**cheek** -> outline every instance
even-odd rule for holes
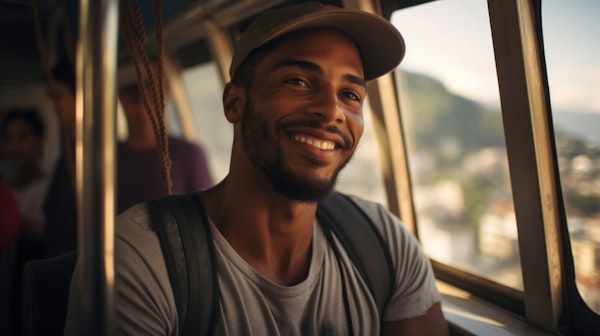
[[[347,117],[348,128],[351,134],[351,135],[355,142],[355,147],[358,142],[362,136],[364,129],[364,120],[362,114],[349,114]]]
[[[245,134],[246,139],[253,142],[262,144],[271,142],[270,139],[271,138],[265,120],[250,110],[246,110],[244,115],[242,117],[242,128]]]

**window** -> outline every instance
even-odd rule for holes
[[[523,288],[521,273],[516,222],[509,174],[489,20],[486,1],[451,0],[431,2],[395,12],[391,20],[404,36],[407,46],[407,54],[397,73],[402,118],[405,130],[417,225],[421,242],[425,250],[432,259],[459,268],[518,290]]]
[[[336,187],[339,191],[359,196],[382,204],[387,205],[383,179],[381,172],[378,155],[377,145],[372,122],[372,116],[369,101],[365,100],[363,104],[364,128],[363,134],[357,149],[352,159],[346,167],[340,172],[339,180]]]
[[[190,68],[183,72],[183,79],[184,85],[187,90],[196,127],[198,131],[198,137],[197,141],[205,148],[210,166],[212,176],[214,181],[218,182],[224,178],[229,171],[230,154],[233,137],[233,130],[232,126],[225,118],[221,101],[223,85],[218,73],[217,64],[210,62]]]
[[[544,42],[556,145],[559,163],[559,171],[576,275],[576,283],[581,296],[591,309],[600,314],[600,96],[600,40],[597,34],[600,30],[600,26],[595,17],[600,10],[600,4],[596,1],[578,1],[566,3],[562,1],[542,1],[542,13],[544,25]]]

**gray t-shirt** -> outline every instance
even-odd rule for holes
[[[213,225],[212,228],[217,255],[220,296],[220,320],[217,327],[217,335],[348,335],[348,324],[343,301],[342,278],[345,282],[354,332],[359,335],[379,335],[380,321],[375,303],[360,275],[337,240],[338,248],[341,252],[341,262],[339,267],[336,256],[319,225],[314,223],[311,263],[307,278],[294,286],[280,286],[266,279],[241,258]],[[150,217],[142,204],[133,207],[118,217],[115,247],[117,329],[121,335],[177,335],[179,326],[175,303],[159,241],[151,226]],[[357,198],[353,198],[366,213],[375,221],[391,251],[396,282],[394,292],[384,312],[383,320],[391,321],[416,317],[424,314],[433,304],[441,299],[436,287],[430,264],[413,235],[405,229],[397,217],[390,215],[382,206]],[[70,334],[72,323],[77,320],[79,286],[76,275],[72,284],[66,334]]]

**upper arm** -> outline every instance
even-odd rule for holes
[[[449,331],[448,326],[443,314],[440,303],[438,301],[428,309],[425,315],[403,320],[393,321],[384,321],[382,324],[382,335],[424,336],[449,336]]]
[[[166,267],[158,239],[155,232],[151,230],[150,219],[145,209],[145,205],[141,203],[128,210],[119,216],[117,220],[115,242],[115,317],[117,333],[121,335],[175,335],[177,331],[177,316],[175,304]]]

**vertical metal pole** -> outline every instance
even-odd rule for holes
[[[116,64],[118,32],[118,0],[98,0],[90,1],[80,0],[80,28],[77,49],[77,80],[76,97],[77,101],[76,124],[76,168],[78,208],[79,256],[83,269],[81,282],[83,286],[81,301],[82,312],[77,331],[78,335],[114,335],[114,265],[113,261],[115,202],[115,167],[116,93]]]

